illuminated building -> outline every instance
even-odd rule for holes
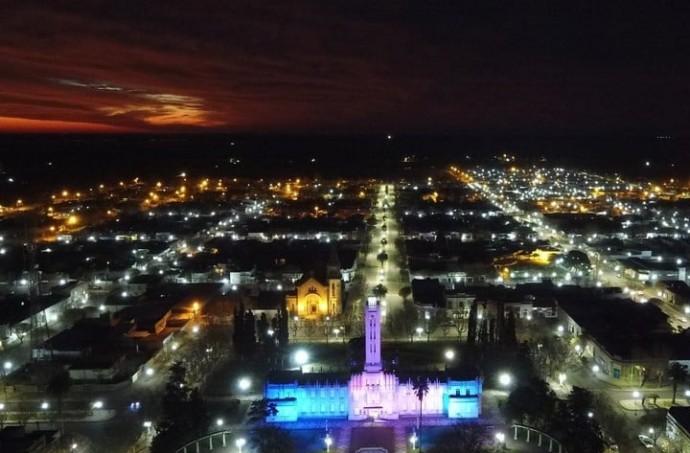
[[[289,312],[301,318],[316,319],[339,315],[342,310],[342,278],[339,261],[335,249],[333,248],[327,265],[325,278],[320,278],[313,274],[306,274],[294,284],[296,288],[295,294],[286,295],[286,304]]]
[[[281,422],[312,418],[347,418],[351,420],[379,419],[392,420],[407,416],[414,417],[419,413],[419,401],[413,390],[413,378],[420,377],[427,380],[428,391],[423,399],[422,410],[423,415],[453,418],[479,418],[481,410],[482,381],[473,372],[472,376],[457,374],[452,370],[404,376],[384,371],[381,356],[381,312],[378,299],[368,298],[365,316],[365,359],[364,370],[348,377],[331,373],[303,373],[299,371],[288,371],[276,373],[270,376],[265,386],[265,398],[276,405],[277,415],[268,417],[267,421]]]

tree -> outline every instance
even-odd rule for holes
[[[428,380],[424,377],[418,376],[412,380],[412,388],[415,395],[419,401],[419,416],[417,425],[418,433],[421,429],[422,414],[423,404],[423,400],[429,389]]]
[[[50,379],[47,386],[46,391],[50,396],[56,399],[57,403],[57,414],[60,421],[60,431],[64,433],[64,423],[62,415],[63,407],[63,398],[68,393],[72,383],[68,370],[60,369]]]
[[[477,316],[478,306],[476,300],[472,304],[470,310],[468,322],[468,326],[467,331],[468,331],[467,338],[467,345],[471,346],[475,345],[477,337]]]
[[[188,385],[186,368],[179,362],[175,362],[169,369],[169,375],[162,401],[162,411],[160,419],[156,422],[156,435],[152,442],[151,453],[163,453],[176,450],[177,447],[187,439],[197,437],[206,433],[209,427],[209,418],[205,404],[198,390]]]
[[[412,290],[410,286],[406,286],[401,288],[400,289],[398,294],[403,300],[403,302],[407,302],[407,300],[410,296],[412,294]]]
[[[248,418],[250,422],[256,423],[265,421],[267,417],[275,417],[278,413],[277,409],[276,404],[264,398],[264,399],[253,401],[250,406],[248,413]]]
[[[253,447],[257,453],[295,453],[295,448],[294,443],[288,431],[276,426],[261,426],[254,429],[251,433],[250,439]]]
[[[588,273],[591,269],[591,264],[587,254],[581,251],[577,250],[570,250],[564,258],[563,263],[566,268],[572,271],[578,271],[584,273]]]
[[[387,253],[382,251],[377,255],[377,259],[381,264],[382,268],[383,267],[385,262],[388,260],[388,256]]]
[[[488,453],[492,451],[485,446],[488,440],[485,427],[475,424],[463,424],[451,425],[439,435],[434,444],[430,449],[428,453],[455,453],[459,452],[468,453]]]
[[[567,451],[585,451],[595,453],[600,453],[604,451],[605,445],[604,438],[601,428],[595,418],[587,416],[594,403],[594,397],[589,391],[578,387],[574,387],[565,402],[559,402],[557,414],[552,420],[550,430],[558,435]]]
[[[380,299],[385,297],[388,291],[388,289],[382,284],[377,284],[372,290],[372,294],[378,298],[380,298]]]
[[[266,315],[264,311],[260,316],[257,322],[257,337],[260,343],[265,344],[272,338],[268,335],[269,323]]]
[[[289,340],[289,332],[288,323],[289,315],[287,309],[283,305],[279,313],[277,334],[278,338],[278,343],[281,348],[285,348],[288,344]]]
[[[555,412],[557,398],[545,381],[536,378],[529,381],[525,384],[517,387],[511,392],[506,402],[502,408],[502,412],[508,421],[520,423],[540,429],[546,429]]]
[[[510,309],[503,330],[501,337],[501,341],[503,345],[510,346],[515,346],[517,343],[516,326],[516,322],[515,313]]]
[[[678,362],[673,362],[669,368],[668,373],[669,376],[672,380],[673,389],[672,398],[672,405],[675,405],[676,402],[677,390],[679,384],[683,384],[686,380],[688,376],[688,372],[687,367]]]

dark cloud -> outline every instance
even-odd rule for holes
[[[41,120],[52,130],[59,127],[95,130],[102,127],[141,131],[178,130],[383,132],[390,131],[600,132],[613,131],[687,132],[690,35],[687,31],[689,14],[667,2],[575,2],[566,8],[554,2],[470,2],[372,2],[148,1],[132,2],[53,0],[15,2],[0,13],[0,130],[40,128]]]

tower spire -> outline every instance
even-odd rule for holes
[[[381,317],[379,300],[375,297],[369,297],[366,304],[365,315],[365,372],[379,372],[382,370],[381,355],[381,330],[380,321]]]

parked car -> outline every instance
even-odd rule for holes
[[[651,449],[655,448],[655,443],[653,439],[645,435],[640,434],[638,437],[639,441],[645,446],[645,448]]]

